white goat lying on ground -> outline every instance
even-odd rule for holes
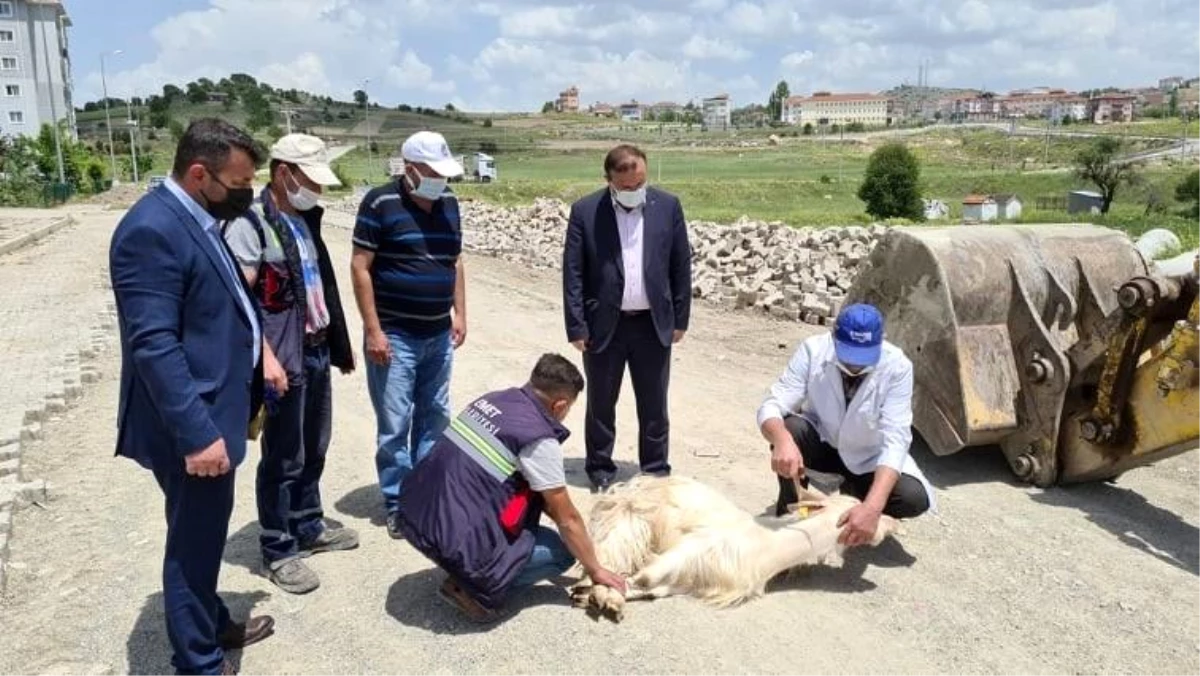
[[[757,519],[702,483],[685,477],[639,476],[603,495],[591,510],[589,528],[600,564],[627,579],[627,597],[606,586],[594,585],[585,577],[570,590],[576,604],[621,620],[625,599],[656,598],[674,595],[693,595],[719,608],[745,602],[762,594],[767,583],[779,573],[801,565],[823,563],[833,555],[840,557],[845,547],[838,544],[838,519],[860,501],[853,497],[798,487],[800,501],[796,506],[813,514],[804,519],[794,514],[785,517]],[[896,520],[882,515],[871,546],[876,546],[897,528]]]

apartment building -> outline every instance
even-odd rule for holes
[[[783,122],[790,124],[845,124],[857,122],[867,126],[884,126],[890,123],[888,111],[889,101],[886,96],[863,93],[836,94],[828,92],[815,92],[811,97],[794,96],[785,100],[781,116]]]
[[[732,102],[728,94],[722,94],[702,100],[703,124],[707,129],[728,129],[732,122]]]
[[[579,112],[579,90],[575,85],[559,93],[555,103],[555,108],[558,113],[575,113]]]
[[[71,23],[61,0],[0,0],[0,136],[36,135],[43,124],[65,119],[69,135],[75,136],[75,121],[67,30]]]

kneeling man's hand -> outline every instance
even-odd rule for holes
[[[622,577],[603,568],[601,568],[588,574],[594,585],[603,585],[611,588],[625,595],[627,590],[625,581]]]
[[[839,535],[838,542],[848,547],[852,547],[870,543],[873,539],[879,524],[881,511],[865,503],[861,503],[852,508],[842,515],[838,523],[839,527],[844,527]]]

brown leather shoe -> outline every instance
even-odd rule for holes
[[[274,620],[271,616],[265,615],[250,618],[246,623],[231,623],[217,638],[222,649],[227,650],[241,649],[265,639],[273,634]]]
[[[438,596],[446,602],[460,611],[466,618],[475,623],[482,624],[488,624],[501,619],[498,612],[485,608],[476,601],[451,578],[447,578],[438,591]]]

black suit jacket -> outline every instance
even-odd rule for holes
[[[606,187],[579,200],[572,205],[565,243],[562,269],[565,323],[568,341],[588,339],[590,352],[603,351],[610,341],[619,319],[624,288],[624,269],[620,237],[611,193]],[[675,196],[655,188],[648,188],[643,213],[643,279],[657,336],[664,346],[671,346],[673,330],[687,331],[691,305],[691,249],[682,206]]]

